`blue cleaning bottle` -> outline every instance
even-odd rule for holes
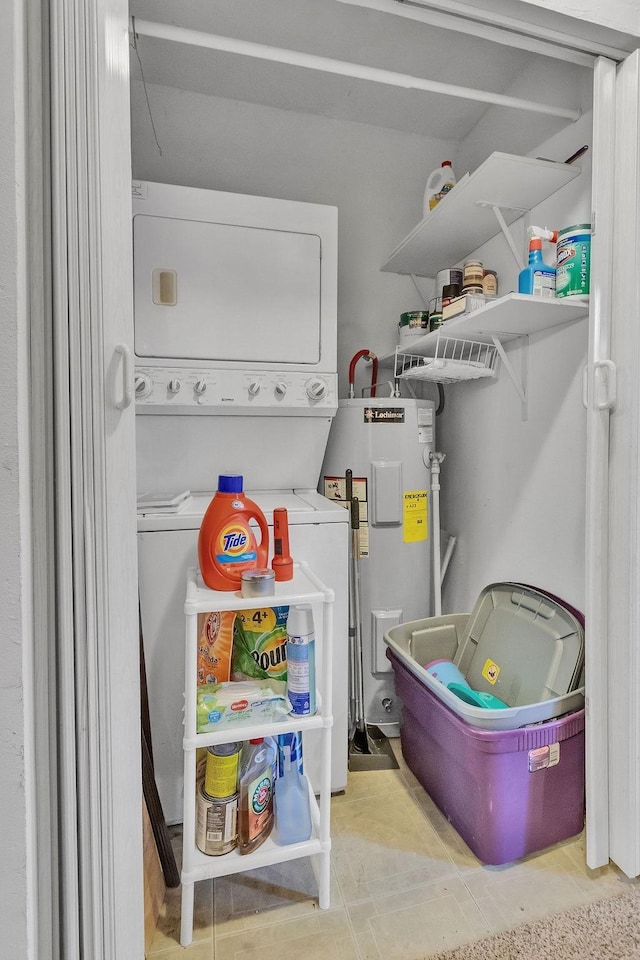
[[[518,280],[518,293],[551,298],[555,297],[556,279],[556,269],[545,262],[542,256],[542,239],[534,237],[529,240],[529,254],[528,265],[520,272]]]
[[[308,781],[291,762],[291,748],[287,744],[284,748],[285,759],[283,775],[277,779],[274,792],[275,836],[276,842],[281,845],[303,842],[311,837],[312,828]]]

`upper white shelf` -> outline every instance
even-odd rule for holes
[[[507,224],[511,224],[525,212],[532,209],[580,174],[580,168],[573,165],[510,155],[495,152],[471,174],[466,174],[457,184],[399,245],[382,266],[382,271],[423,276],[434,276],[438,270],[453,266],[501,231],[492,207],[499,206]]]
[[[503,343],[518,337],[531,335],[578,320],[588,315],[589,307],[587,302],[564,299],[552,299],[512,293],[489,302],[477,311],[448,320],[438,330],[416,339],[397,352],[420,356],[433,356],[439,336],[455,339],[492,343],[494,336]],[[379,362],[392,361],[396,355],[396,351],[379,358]]]
[[[185,614],[213,611],[231,611],[247,609],[255,609],[267,606],[334,601],[334,591],[328,587],[318,578],[304,561],[296,561],[293,565],[294,575],[291,581],[275,581],[274,592],[268,595],[253,598],[243,597],[239,591],[222,591],[212,590],[205,585],[199,570],[195,568],[189,569],[185,606]]]

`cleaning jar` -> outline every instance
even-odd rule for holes
[[[243,494],[243,477],[239,475],[219,475],[218,489],[208,507],[200,528],[198,540],[198,555],[201,574],[206,585],[211,589],[225,591],[241,590],[242,585],[242,573],[247,570],[266,567],[268,554],[268,526],[263,513],[254,502]],[[258,524],[262,538],[258,544],[250,525],[252,519]]]

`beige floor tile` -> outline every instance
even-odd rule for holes
[[[185,948],[175,944],[170,948],[157,953],[147,954],[150,960],[175,960],[214,960],[214,946],[213,941],[193,943],[189,946]]]
[[[318,887],[315,874],[309,857],[217,879],[215,883],[213,899],[216,936],[227,935],[314,914],[318,909],[317,899]],[[332,870],[330,894],[331,907],[336,907],[342,904],[337,878]]]
[[[151,960],[215,960],[215,956],[213,940],[205,940],[198,943],[193,943],[186,947],[182,947],[178,944],[175,944],[167,950],[163,950],[158,953],[150,953],[146,955]]]
[[[301,955],[316,960],[358,960],[356,948],[344,909],[321,911],[316,909],[315,915],[243,931],[216,939],[215,960],[298,960]]]
[[[579,888],[568,874],[552,873],[545,872],[542,876],[537,870],[526,874],[520,873],[516,876],[504,875],[501,882],[494,883],[488,886],[485,896],[476,896],[476,900],[482,904],[482,909],[495,930],[502,930],[568,909],[583,902],[585,898]]]
[[[333,820],[332,857],[342,894],[346,902],[369,899],[372,894],[369,884],[376,888],[382,884],[396,883],[402,875],[423,871],[421,878],[441,875],[451,870],[451,864],[437,835],[431,826],[427,823],[413,797],[406,793],[394,795],[392,803],[381,803],[378,797],[371,797],[344,804],[337,808]]]
[[[385,960],[420,960],[430,953],[452,948],[481,936],[486,929],[486,920],[476,905],[468,904],[464,909],[454,896],[445,896],[422,904],[419,910],[412,906],[370,919],[370,926],[381,958]]]
[[[165,896],[165,900],[158,921],[157,929],[148,954],[151,957],[160,952],[176,946],[179,942],[181,914],[181,887],[174,889],[168,889]],[[195,883],[194,898],[193,940],[196,944],[202,941],[213,941],[213,885],[211,880]]]
[[[358,950],[361,960],[384,960],[380,953],[374,935],[368,927],[367,930],[356,934],[356,941]]]
[[[366,797],[378,796],[389,793],[406,793],[406,783],[400,769],[387,770],[348,772],[347,790],[343,793],[332,796],[332,811],[346,803]]]

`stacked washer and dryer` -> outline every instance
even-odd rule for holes
[[[360,604],[357,612],[364,691],[360,705],[365,720],[390,735],[397,734],[400,711],[382,638],[389,626],[431,615],[429,454],[434,445],[434,406],[432,402],[397,398],[337,400],[337,210],[333,207],[141,181],[133,183],[134,293],[139,592],[156,781],[166,820],[171,824],[182,820],[183,788],[182,718],[184,681],[184,603],[187,568],[197,565],[197,532],[221,474],[242,474],[246,493],[261,507],[272,530],[274,507],[287,507],[293,559],[304,560],[335,593],[334,613],[332,791],[346,789],[349,735],[355,721],[353,698],[349,696],[351,622],[349,617],[350,515],[346,502],[345,473],[351,469],[360,511],[358,562]],[[319,782],[320,743],[314,730],[305,736],[303,757],[312,782]]]
[[[134,295],[136,374],[137,481],[139,498],[148,495],[149,505],[138,509],[139,591],[156,780],[167,823],[182,820],[184,645],[184,604],[187,567],[197,565],[197,533],[220,474],[242,474],[246,493],[260,505],[272,529],[274,507],[288,509],[291,556],[305,561],[335,593],[334,616],[332,790],[344,790],[347,780],[348,712],[348,516],[344,508],[317,493],[322,460],[337,404],[337,210],[332,207],[144,182],[133,183]],[[311,731],[304,739],[305,762],[312,781],[318,782],[319,750]],[[153,501],[168,502],[189,490],[181,509],[153,507]]]

